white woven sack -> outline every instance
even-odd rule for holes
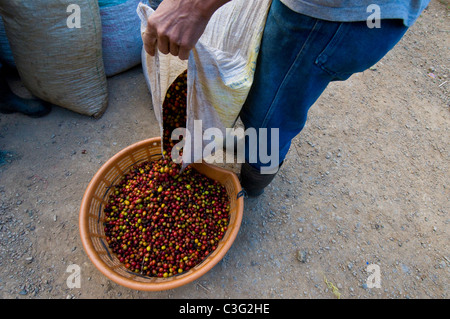
[[[187,128],[193,137],[194,129],[194,120],[202,120],[202,129],[215,128],[221,129],[225,137],[225,128],[232,128],[246,99],[252,84],[260,44],[271,0],[234,0],[224,5],[213,14],[203,34],[190,54],[188,61],[183,61],[169,54],[165,55],[158,51],[154,57],[150,56],[143,49],[142,56],[142,63],[145,77],[152,95],[152,101],[156,117],[159,123],[162,137],[162,107],[167,89],[171,84],[183,71],[188,70],[187,115]],[[137,10],[141,20],[141,32],[145,32],[148,17],[155,11],[149,7],[140,3]],[[191,144],[192,155],[191,162],[200,162],[204,143],[195,143],[192,139]]]

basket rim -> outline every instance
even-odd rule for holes
[[[121,157],[143,147],[156,143],[161,143],[161,137],[154,137],[141,141],[137,142],[126,147],[107,160],[94,175],[87,187],[82,198],[79,214],[79,233],[84,250],[93,264],[101,273],[114,282],[131,289],[145,291],[161,291],[180,287],[193,281],[201,277],[214,267],[225,255],[231,247],[239,231],[243,216],[244,201],[242,196],[236,199],[236,217],[235,224],[232,228],[227,241],[224,241],[222,248],[204,264],[191,274],[177,278],[173,278],[165,283],[163,279],[159,282],[148,283],[144,282],[140,282],[124,277],[110,269],[110,267],[100,258],[95,249],[89,233],[88,216],[90,204],[90,200],[95,192],[96,187],[109,168]],[[213,170],[223,173],[228,174],[236,186],[239,193],[242,189],[238,177],[234,172],[204,162],[199,165],[204,165]]]

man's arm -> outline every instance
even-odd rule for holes
[[[147,22],[147,28],[143,36],[144,47],[147,53],[154,56],[157,48],[164,54],[170,53],[184,60],[188,59],[190,50],[193,49],[198,40],[203,33],[211,17],[215,11],[230,0],[164,0],[150,17]]]

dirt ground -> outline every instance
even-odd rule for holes
[[[0,148],[6,161],[0,168],[0,299],[127,298],[222,298],[333,299],[339,297],[345,299],[414,298],[434,299],[449,298],[450,276],[449,232],[450,192],[449,31],[448,4],[433,0],[429,7],[396,47],[372,69],[353,76],[348,81],[332,84],[312,109],[305,129],[294,141],[285,164],[264,195],[257,199],[246,199],[243,222],[235,242],[222,261],[203,277],[180,288],[159,292],[139,292],[117,285],[98,272],[85,253],[79,237],[78,216],[81,200],[89,181],[105,161],[122,149],[136,142],[159,135],[148,89],[140,66],[107,80],[110,104],[101,119],[94,119],[60,108],[54,108],[48,116],[36,120],[16,114],[0,116]],[[80,288],[68,288],[68,267],[74,264],[80,267]],[[372,287],[367,268],[369,264],[379,266],[381,288]]]

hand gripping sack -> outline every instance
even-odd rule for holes
[[[165,55],[159,52],[153,57],[142,51],[142,62],[144,74],[151,93],[155,115],[159,123],[162,137],[162,107],[167,90],[173,81],[183,72],[187,69],[187,129],[193,137],[194,127],[194,121],[202,120],[202,137],[204,131],[210,128],[219,128],[222,132],[222,137],[226,136],[225,128],[233,128],[251,87],[261,40],[271,0],[234,0],[224,5],[213,14],[203,34],[190,54],[188,61],[183,61],[169,54]],[[141,20],[141,32],[145,32],[148,17],[155,11],[149,7],[140,3],[137,10]],[[202,162],[202,153],[205,142],[196,143],[191,139],[191,162]]]
[[[101,23],[98,4],[97,0],[85,0],[77,1],[75,5],[73,0],[50,1],[46,0],[0,0],[0,13],[3,19],[6,32],[17,69],[24,86],[35,96],[51,103],[82,114],[97,117],[101,116],[107,107],[107,86],[102,57],[101,38]],[[75,6],[79,9],[81,27],[70,28],[68,24],[71,14],[77,12],[69,9]]]

